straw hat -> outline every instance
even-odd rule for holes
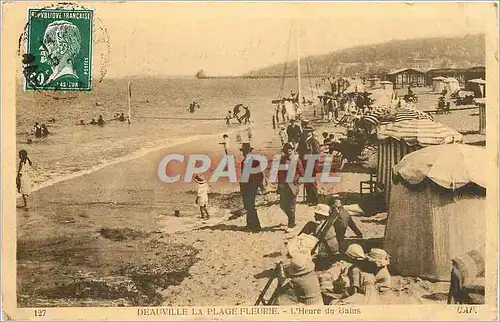
[[[201,184],[205,183],[205,180],[203,175],[201,174],[196,174],[193,178],[195,182]]]
[[[349,245],[345,252],[346,255],[352,259],[357,260],[362,260],[366,258],[366,256],[363,249],[360,245],[356,244],[353,244]]]
[[[304,128],[304,132],[314,132],[315,128],[314,130],[314,127],[308,126]]]
[[[253,150],[253,146],[252,148],[250,142],[243,142],[242,144],[242,148],[241,146],[240,151],[251,151]]]
[[[304,275],[306,274],[314,271],[315,265],[310,256],[300,253],[298,254],[294,254],[290,262],[289,268],[289,272],[290,276],[294,277]]]
[[[368,254],[367,253],[366,257],[369,261],[373,262],[379,267],[384,267],[390,264],[390,257],[385,250],[378,248],[372,248]]]
[[[330,209],[331,208],[327,205],[325,204],[318,204],[315,206],[314,213],[325,217],[329,217]]]

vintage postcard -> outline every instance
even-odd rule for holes
[[[2,306],[4,319],[20,320],[496,320],[498,305],[498,2],[393,2],[2,2]]]

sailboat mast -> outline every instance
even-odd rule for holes
[[[297,102],[300,108],[301,87],[301,78],[300,59],[300,53],[299,34],[299,26],[297,21],[295,28],[296,39],[297,59],[297,77],[298,81],[297,98]]]
[[[128,85],[128,124],[132,123],[131,122],[131,83],[129,80]]]

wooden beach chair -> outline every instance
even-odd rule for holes
[[[279,261],[271,272],[271,275],[262,291],[260,293],[257,300],[254,305],[255,306],[263,305],[268,306],[275,305],[278,297],[283,288],[285,287],[289,280],[285,275],[285,267],[282,261]],[[267,299],[266,296],[269,292],[272,285],[275,280],[277,280],[277,284],[271,294]]]
[[[280,261],[271,271],[271,275],[263,289],[260,293],[258,298],[254,306],[262,305],[266,306],[269,305],[275,305],[277,299],[281,292],[288,283],[289,279],[285,275],[286,266]],[[338,214],[336,212],[332,212],[326,219],[322,221],[318,229],[315,230],[311,235],[317,238],[318,241],[311,251],[311,254],[314,254],[322,242],[329,250],[327,242],[324,239],[326,233],[338,218]],[[277,279],[277,284],[269,297],[266,298],[275,279]],[[305,225],[299,233],[298,235],[305,233],[305,229],[307,225]]]
[[[318,229],[311,233],[308,232],[308,225],[306,224],[299,233],[298,235],[302,234],[307,233],[317,238],[318,240],[316,244],[311,251],[311,255],[314,255],[319,246],[322,244],[328,249],[329,249],[328,243],[325,239],[326,234],[332,225],[334,224],[338,217],[338,213],[332,212],[326,219],[321,222]]]

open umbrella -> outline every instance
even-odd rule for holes
[[[387,107],[378,107],[373,109],[368,113],[361,118],[361,120],[363,120],[375,125],[378,125],[383,122],[389,117],[391,113],[391,109]]]
[[[488,157],[484,148],[463,144],[446,144],[444,145],[430,146],[416,151],[407,155],[397,164],[393,168],[393,173],[399,175],[407,182],[411,184],[417,184],[428,178],[437,184],[448,189],[457,189],[469,183],[474,183],[485,188],[488,175],[488,165],[484,164],[488,161]],[[482,164],[478,167],[478,159]]]
[[[428,119],[415,119],[398,122],[395,122],[385,126],[379,126],[377,132],[377,138],[382,139],[393,138],[397,140],[403,140],[409,145],[419,144],[423,146],[430,145],[445,144],[449,143],[462,142],[463,136],[455,130]]]
[[[432,116],[422,111],[416,109],[408,108],[399,108],[394,111],[396,112],[395,113],[394,122],[398,122],[403,121],[415,119],[426,119],[433,120]]]

